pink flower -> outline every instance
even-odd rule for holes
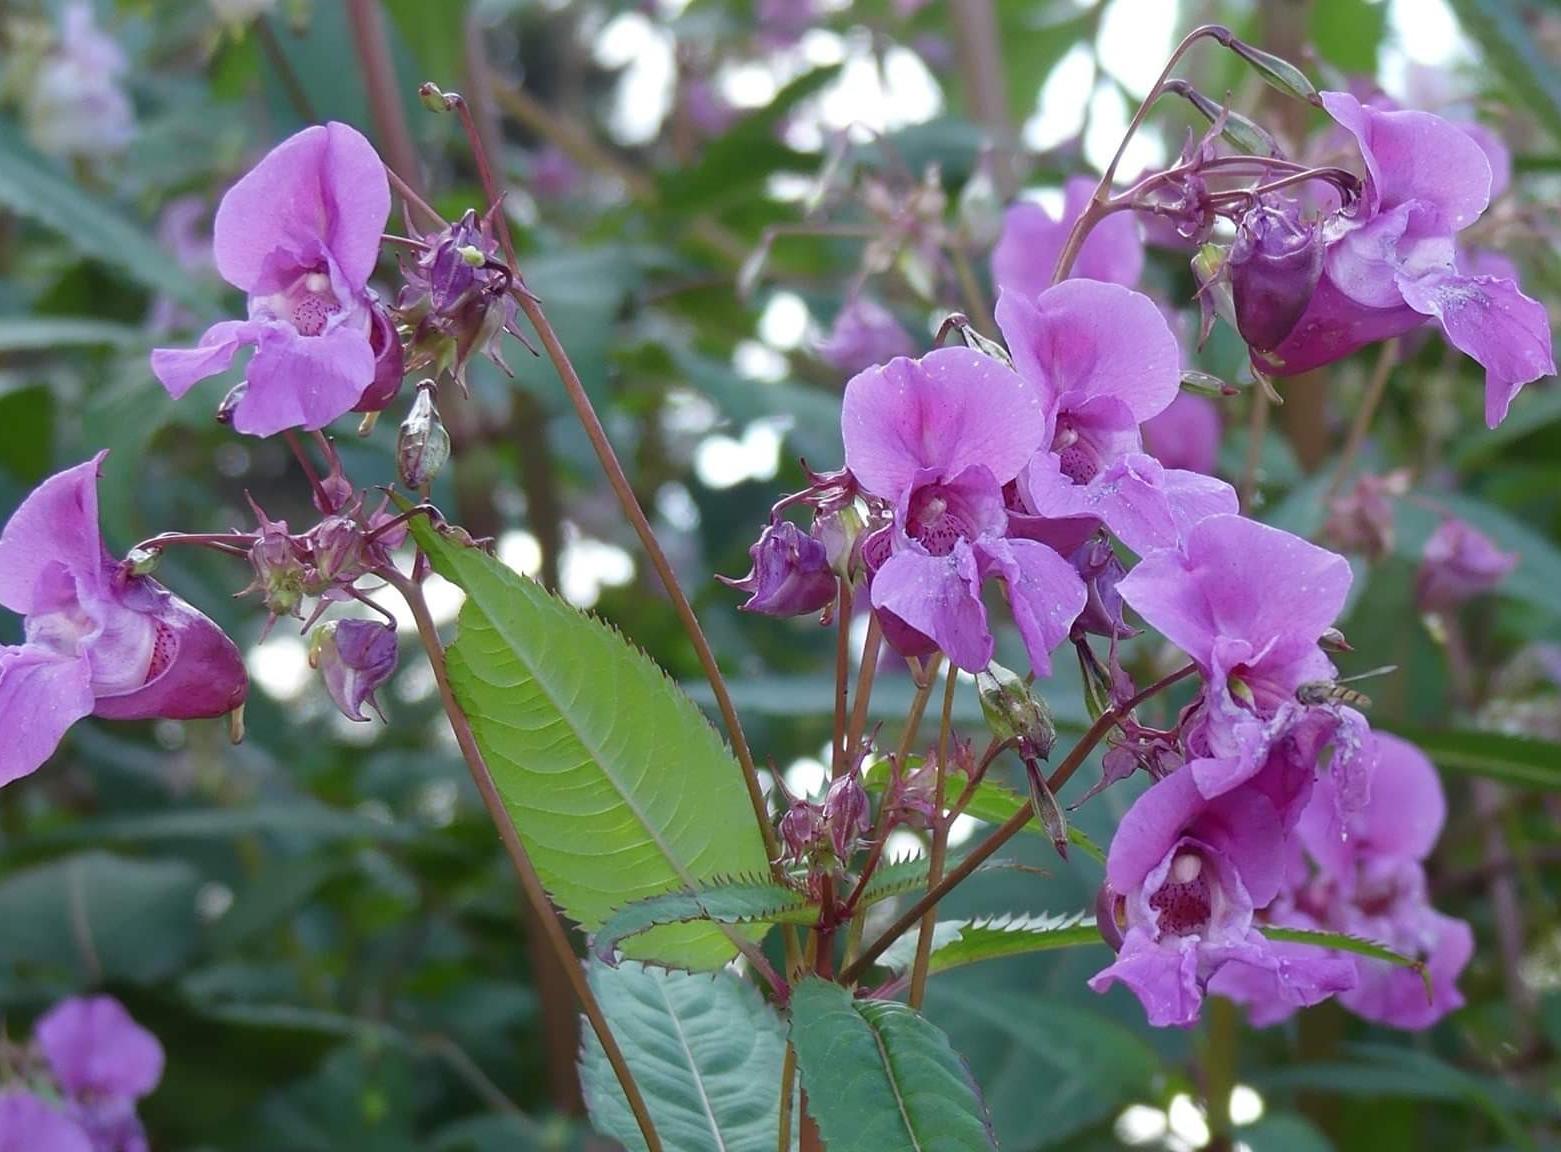
[[[1494,590],[1519,563],[1518,554],[1501,551],[1488,537],[1466,522],[1449,517],[1441,523],[1426,542],[1416,581],[1416,600],[1422,611],[1447,611],[1469,600]]]
[[[1163,411],[1143,423],[1142,432],[1147,448],[1165,467],[1212,475],[1216,471],[1222,423],[1220,408],[1211,398],[1187,392],[1180,392]]]
[[[849,301],[840,311],[827,337],[818,344],[817,353],[821,359],[841,372],[854,374],[898,356],[914,356],[916,349],[914,341],[892,312],[870,297],[859,296]]]
[[[1011,535],[1002,492],[1045,441],[1045,419],[1036,390],[998,361],[964,348],[944,348],[915,361],[900,357],[856,375],[847,385],[842,418],[846,465],[865,491],[894,508],[887,558],[864,543],[873,570],[869,592],[892,643],[909,655],[941,649],[956,666],[972,672],[987,667],[995,645],[980,590],[988,578],[1001,581],[1036,674],[1050,673],[1049,653],[1064,639],[1087,598],[1083,584],[1071,565],[1047,545]]]
[[[383,164],[368,141],[352,127],[336,122],[303,130],[276,147],[223,197],[214,224],[216,267],[225,280],[249,294],[249,319],[213,324],[194,349],[156,349],[151,368],[173,397],[180,397],[199,381],[227,369],[241,346],[255,346],[244,381],[224,405],[238,431],[265,437],[289,428],[320,428],[354,408],[375,381],[377,363],[388,351],[373,340],[375,300],[366,285],[376,263],[391,198]]]
[[[991,267],[993,281],[999,291],[1034,298],[1051,286],[1054,271],[1067,237],[1094,192],[1096,180],[1077,175],[1067,180],[1061,217],[1053,217],[1042,205],[1028,201],[1017,201],[1006,211],[1002,231],[992,254]],[[1113,283],[1131,287],[1139,281],[1144,263],[1143,247],[1133,213],[1120,212],[1109,215],[1091,231],[1081,248],[1070,273],[1072,277]]]
[[[23,502],[0,535],[0,605],[25,617],[25,644],[0,648],[0,729],[13,735],[0,745],[0,785],[33,772],[49,757],[71,724],[89,714],[115,719],[211,717],[231,711],[244,701],[248,683],[239,651],[212,621],[147,577],[132,575],[110,558],[103,545],[97,521],[96,479],[102,455],[48,479]]]
[[[38,1097],[18,1087],[7,1086],[0,1094],[0,1152],[96,1152],[85,1133],[64,1113]]]

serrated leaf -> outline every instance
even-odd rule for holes
[[[1450,771],[1498,780],[1516,787],[1561,792],[1561,745],[1552,742],[1494,732],[1470,730],[1419,730],[1383,725],[1419,747],[1440,767]]]
[[[701,920],[730,924],[811,924],[817,919],[818,909],[799,892],[771,882],[753,880],[729,882],[703,888],[667,893],[630,904],[612,914],[592,938],[592,952],[598,960],[611,964],[621,941],[659,926]]]
[[[861,900],[862,906],[870,906],[883,900],[925,888],[929,871],[929,858],[924,855],[909,857],[878,867],[869,882]],[[978,866],[973,874],[1018,867],[1014,862],[1003,859],[989,859]],[[949,870],[959,865],[965,853],[949,853],[944,869]]]
[[[212,295],[177,264],[150,235],[111,204],[90,195],[27,144],[11,124],[0,122],[0,203],[21,216],[51,229],[82,255],[117,268],[144,287],[174,299],[202,315],[213,315]]]
[[[1544,125],[1555,140],[1561,141],[1561,78],[1553,62],[1546,59],[1533,32],[1524,22],[1520,5],[1511,0],[1452,0],[1452,6],[1462,27],[1482,47],[1491,75],[1500,77]]]
[[[956,921],[942,921],[935,925],[928,971],[933,974],[991,959],[1103,943],[1092,915],[1081,912],[1061,915],[1021,914]],[[879,964],[898,972],[909,969],[915,957],[916,933],[907,933],[882,955]]]
[[[548,892],[569,917],[594,932],[625,902],[710,884],[722,876],[767,874],[769,864],[738,766],[699,710],[649,658],[605,624],[563,603],[481,550],[452,545],[420,518],[412,529],[438,571],[468,593],[448,656],[451,683],[518,832]],[[712,969],[728,961],[735,950],[724,929],[703,924],[659,927],[637,940],[630,953],[680,967]]]
[[[897,1002],[856,1000],[848,990],[816,977],[796,985],[792,995],[790,1036],[809,1109],[830,1152],[982,1152],[997,1147],[987,1111],[966,1066],[941,1030],[910,1008]]]
[[[695,975],[627,963],[615,968],[590,964],[589,981],[620,1045],[665,1149],[681,1152],[775,1152],[785,1035],[781,1021],[754,988],[727,971],[712,975]],[[634,1152],[646,1146],[600,1045],[588,1034],[581,1059],[581,1081],[593,1126]]]

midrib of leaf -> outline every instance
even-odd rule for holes
[[[908,1112],[900,1087],[898,1070],[884,1042],[882,1033],[876,1022],[863,1017],[874,1039],[899,1111],[905,1131],[917,1152],[921,1152],[922,1145]]]
[[[473,595],[482,605],[483,616],[490,629],[498,635],[516,662],[526,668],[530,678],[558,715],[558,723],[565,727],[585,750],[642,829],[686,885],[693,886],[696,880],[686,869],[611,769],[602,748],[592,743],[578,725],[571,723],[556,691],[544,681],[537,667],[524,657],[520,643],[499,622],[498,618],[485,602],[485,597]],[[493,721],[515,727],[494,716]]]
[[[728,1147],[717,1121],[705,1084],[701,1069],[687,1040],[683,1024],[663,985],[657,983],[657,991],[665,1006],[679,1043],[684,1053],[710,1130],[718,1146],[724,1152]]]

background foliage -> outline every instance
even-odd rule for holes
[[[1102,159],[1094,137],[1136,104],[1176,31],[1213,18],[1329,77],[1377,74],[1401,91],[1465,92],[1514,146],[1522,209],[1553,220],[1561,169],[1561,17],[1553,8],[1492,0],[1291,0],[1285,4],[992,1],[1004,56],[995,105],[967,65],[961,2],[828,4],[800,45],[779,49],[759,39],[749,1],[385,0],[392,55],[427,183],[447,216],[481,200],[456,124],[418,105],[415,84],[428,78],[471,97],[500,150],[527,281],[543,299],[693,594],[760,754],[802,784],[828,738],[830,634],[809,623],[742,618],[711,572],[737,573],[777,491],[801,486],[798,456],[821,468],[839,463],[838,376],[811,351],[861,265],[862,240],[840,234],[782,239],[758,268],[767,229],[802,219],[876,226],[859,192],[872,180],[900,189],[935,165],[957,224],[979,229],[994,211],[980,153],[995,120],[1053,135],[1020,166],[1038,187]],[[165,1042],[167,1079],[143,1109],[157,1149],[522,1150],[602,1146],[580,1121],[580,1099],[612,1087],[595,1053],[582,1064],[566,991],[543,957],[409,640],[382,726],[346,724],[307,678],[302,643],[284,624],[262,644],[254,602],[230,599],[248,576],[205,556],[169,555],[162,576],[248,646],[255,683],[240,747],[215,725],[80,725],[48,769],[0,793],[0,1010],[14,1035],[61,993],[106,985]],[[1481,722],[1505,734],[1448,731],[1443,662],[1413,608],[1413,566],[1436,513],[1404,501],[1390,554],[1359,571],[1346,632],[1367,661],[1401,668],[1373,687],[1375,723],[1414,734],[1442,767],[1454,814],[1432,869],[1438,905],[1474,923],[1480,949],[1462,984],[1470,1005],[1424,1037],[1387,1034],[1325,1007],[1273,1032],[1241,1034],[1237,1077],[1264,1101],[1242,1138],[1256,1150],[1550,1148],[1561,1127],[1561,705],[1555,681],[1509,663],[1521,647],[1561,641],[1561,393],[1531,386],[1496,434],[1468,416],[1475,375],[1432,344],[1397,371],[1366,455],[1371,468],[1414,465],[1432,497],[1522,556],[1477,639],[1508,687]],[[282,443],[238,439],[210,422],[224,379],[173,405],[146,368],[153,309],[183,310],[182,327],[229,310],[209,270],[174,260],[157,221],[183,195],[209,205],[257,153],[312,118],[378,129],[344,4],[284,0],[248,26],[223,26],[235,3],[100,2],[97,15],[129,52],[138,136],[124,154],[63,166],[29,143],[20,76],[25,23],[58,15],[38,0],[6,5],[5,112],[0,121],[0,520],[37,480],[106,446],[104,529],[117,549],[162,530],[213,531],[246,521],[246,491],[276,516],[303,518],[308,496]],[[1005,1149],[1197,1146],[1196,1036],[1146,1030],[1136,1003],[1084,989],[1100,951],[1020,955],[934,978],[927,1010],[967,1061]],[[698,666],[616,512],[547,363],[510,344],[513,381],[483,364],[468,402],[445,410],[458,451],[434,498],[500,555],[610,621],[678,679],[698,680]],[[728,976],[680,976],[658,1004],[631,963],[603,977],[602,1001],[627,1030],[655,1010],[710,1029],[713,1004],[755,1020],[747,1036],[717,1026],[707,1068],[737,1148],[764,1147],[745,1078],[774,1078],[785,1034]],[[1352,362],[1287,395],[1260,455],[1264,519],[1315,534],[1332,461],[1369,366]],[[944,905],[945,917],[1065,912],[1090,906],[1100,869],[1086,857],[1063,869],[1038,835]],[[537,675],[536,655],[574,644],[562,609],[553,635],[471,635],[455,675]],[[829,1002],[830,988],[802,989],[810,1011],[793,1026],[803,1067],[820,1030],[922,1043],[896,1015]],[[586,659],[561,669],[612,725],[662,681],[606,686]],[[338,441],[360,483],[390,481],[394,427]],[[956,301],[918,299],[913,262],[885,275],[883,292],[918,332]],[[751,837],[741,804],[647,867],[698,873],[702,836]],[[1553,235],[1517,252],[1529,291],[1555,306],[1561,278]],[[739,106],[714,136],[692,124],[687,78],[708,77]],[[703,736],[671,749],[689,789],[734,768]],[[1516,886],[1521,952],[1504,962],[1488,892],[1496,880]],[[1229,60],[1209,53],[1190,66],[1204,90],[1264,99]],[[1506,783],[1494,857],[1467,794],[1473,775]],[[1119,787],[1077,814],[1080,829],[1103,844],[1128,798]],[[1148,282],[1186,312],[1191,282],[1180,259],[1160,254]],[[1066,671],[1047,691],[1066,740],[1088,717]],[[1223,460],[1234,477],[1247,453],[1244,396],[1230,402]],[[661,928],[717,963],[729,945],[710,929]],[[1237,379],[1241,350],[1222,333],[1200,366]],[[874,700],[884,719],[903,714],[910,684],[885,675]],[[1428,26],[1444,29],[1448,53],[1434,69],[1423,61]],[[675,67],[686,80],[666,117],[651,116]],[[592,839],[537,865],[565,877]],[[961,1074],[934,1044],[916,1074]],[[1172,153],[1186,123],[1175,110],[1155,120]],[[875,128],[842,152],[830,143],[853,120]],[[604,1134],[632,1142],[633,1124],[607,1107]],[[660,1072],[671,1100],[689,1087],[674,1058]],[[978,725],[973,692],[956,715]],[[612,788],[612,767],[582,783]]]

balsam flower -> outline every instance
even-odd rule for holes
[[[248,320],[219,322],[208,329],[195,349],[156,349],[151,368],[173,397],[180,397],[199,381],[227,369],[242,346],[256,347],[242,383],[223,405],[237,431],[266,437],[289,428],[321,428],[361,403],[388,351],[382,335],[375,345],[375,299],[366,286],[375,266],[391,201],[384,166],[369,142],[352,127],[334,122],[303,130],[276,147],[224,195],[213,226],[216,267],[225,280],[249,294]]]
[[[1116,960],[1089,981],[1098,993],[1120,981],[1142,1002],[1151,1026],[1187,1026],[1197,1021],[1205,988],[1229,966],[1284,976],[1273,981],[1276,992],[1298,1006],[1314,1003],[1350,984],[1354,974],[1349,964],[1319,949],[1297,960],[1282,959],[1254,925],[1253,912],[1272,901],[1282,882],[1281,819],[1264,796],[1251,789],[1237,789],[1210,800],[1201,795],[1189,771],[1174,771],[1143,794],[1123,816],[1109,851],[1106,876],[1111,891],[1103,913],[1122,937]]]
[[[63,1000],[36,1023],[35,1039],[55,1082],[64,1094],[66,1111],[91,1141],[94,1152],[147,1152],[148,1144],[136,1111],[138,1101],[153,1091],[161,1079],[164,1066],[164,1052],[156,1037],[136,1023],[118,1001],[107,996]]]
[[[1061,643],[1085,602],[1085,587],[1071,564],[1046,545],[1011,535],[1002,491],[1043,444],[1045,422],[1036,390],[998,361],[965,348],[944,348],[917,360],[898,358],[857,375],[846,386],[842,420],[846,465],[864,491],[894,507],[889,556],[881,559],[871,577],[870,596],[892,642],[909,655],[941,648],[955,665],[968,671],[982,670],[992,659],[994,644],[980,590],[987,579],[1001,580],[1033,667],[1039,676],[1050,673],[1049,652]]]
[[[730,587],[749,593],[749,599],[740,607],[744,610],[777,617],[812,615],[835,601],[838,585],[825,544],[790,521],[780,520],[766,526],[759,540],[750,547],[751,571],[739,581],[722,576],[716,578]]]
[[[1303,684],[1331,681],[1335,670],[1318,643],[1342,609],[1352,578],[1348,563],[1341,557],[1273,527],[1234,515],[1215,515],[1191,527],[1182,548],[1158,552],[1145,558],[1117,585],[1120,594],[1147,622],[1195,661],[1205,682],[1201,710],[1189,723],[1197,738],[1186,770],[1205,796],[1216,797],[1248,781],[1270,764],[1270,754],[1290,735],[1302,740],[1290,765],[1282,789],[1270,797],[1284,814],[1307,797],[1316,753],[1341,723],[1359,719],[1347,709],[1322,708],[1316,718],[1329,720],[1323,731],[1297,728],[1309,715],[1296,696]],[[1333,758],[1336,773],[1355,773],[1364,769],[1346,746]],[[1364,785],[1358,778],[1345,792],[1354,797]]]
[[[916,350],[914,341],[895,315],[880,303],[867,296],[857,296],[841,308],[828,335],[818,343],[816,351],[820,359],[841,372],[854,374],[898,356],[914,356]]]
[[[1056,217],[1040,204],[1029,201],[1016,201],[1005,213],[1002,230],[991,256],[992,281],[1001,292],[1036,298],[1050,286],[1065,240],[1095,191],[1095,180],[1077,175],[1066,182],[1061,217]],[[1131,286],[1139,282],[1144,262],[1143,246],[1133,213],[1119,212],[1106,216],[1087,236],[1069,273],[1072,277]]]
[[[1519,564],[1519,555],[1500,550],[1487,536],[1465,521],[1449,518],[1443,521],[1426,541],[1416,579],[1416,601],[1421,610],[1427,612],[1446,612],[1469,600],[1493,591]]]
[[[1070,521],[1083,533],[1071,540],[1057,526],[1026,525],[1026,532],[1071,551],[1102,522],[1138,553],[1176,545],[1185,529],[1206,515],[1237,510],[1234,491],[1222,482],[1194,472],[1165,468],[1143,452],[1140,425],[1164,412],[1180,392],[1180,353],[1174,336],[1158,308],[1147,297],[1117,285],[1075,279],[1050,288],[1034,299],[1004,290],[995,312],[1018,374],[1036,389],[1042,406],[1042,450],[1029,463],[1018,486],[1023,511],[1051,522]]]
[[[92,3],[87,0],[74,0],[64,8],[57,46],[41,63],[26,89],[24,112],[32,141],[40,150],[53,155],[91,161],[125,151],[135,136],[134,109],[122,83],[130,65],[120,45],[97,26]]]
[[[0,729],[10,735],[0,746],[0,786],[35,771],[54,750],[71,724],[89,714],[112,719],[217,717],[238,707],[245,699],[247,680],[240,652],[216,624],[148,577],[134,575],[112,560],[103,546],[97,520],[96,478],[103,453],[91,460],[48,479],[20,505],[0,535],[0,605],[25,617],[23,645],[0,647]]]
[[[97,1152],[85,1133],[64,1113],[36,1095],[16,1087],[0,1088],[0,1152]]]
[[[1485,418],[1491,428],[1500,423],[1521,386],[1556,371],[1548,319],[1543,305],[1523,294],[1511,279],[1463,273],[1457,264],[1456,237],[1485,211],[1492,193],[1492,167],[1478,141],[1459,127],[1426,112],[1374,109],[1346,93],[1326,92],[1321,97],[1325,110],[1356,139],[1367,170],[1361,202],[1336,211],[1319,224],[1324,253],[1320,278],[1308,261],[1293,256],[1296,293],[1279,292],[1271,278],[1263,280],[1263,292],[1282,301],[1281,314],[1247,303],[1243,332],[1252,344],[1253,362],[1260,370],[1285,377],[1335,361],[1365,345],[1407,333],[1434,319],[1452,344],[1486,369]],[[1243,313],[1243,285],[1236,281],[1237,315]],[[1270,206],[1259,205],[1252,212],[1270,213]],[[1304,309],[1292,307],[1299,298],[1307,300]]]

